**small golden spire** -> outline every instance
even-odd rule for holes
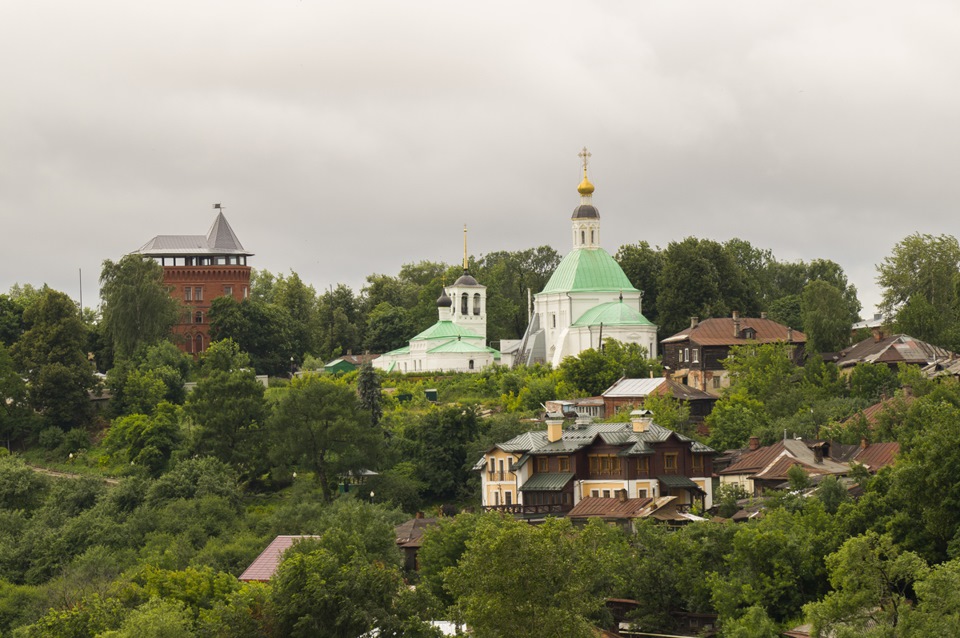
[[[464,224],[464,247],[463,264],[463,268],[465,272],[468,270],[467,241],[467,226],[468,225]]]
[[[592,154],[588,151],[586,147],[583,148],[578,155],[581,159],[583,164],[583,180],[579,185],[577,190],[582,195],[591,195],[594,191],[594,187],[587,177],[587,169],[588,161]]]

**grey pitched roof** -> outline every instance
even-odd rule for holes
[[[875,363],[884,363],[895,365],[901,362],[926,365],[936,362],[948,361],[956,359],[957,355],[949,350],[919,340],[905,334],[896,334],[880,339],[869,337],[840,352],[836,364],[841,368],[853,366],[860,362]]]
[[[598,438],[606,444],[620,446],[631,446],[622,451],[621,455],[652,454],[653,448],[649,445],[664,442],[672,435],[682,442],[690,442],[692,452],[703,453],[715,452],[714,450],[681,434],[653,423],[648,424],[646,432],[634,432],[632,423],[595,423],[585,426],[564,428],[561,440],[549,442],[545,431],[527,432],[495,446],[506,452],[533,454],[566,454],[574,452],[590,445]]]
[[[136,253],[155,256],[216,255],[252,255],[242,245],[221,210],[215,219],[207,235],[157,235],[140,248]]]

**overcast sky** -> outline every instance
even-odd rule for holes
[[[578,202],[579,148],[589,146],[604,247],[613,254],[621,244],[645,240],[659,247],[691,235],[723,241],[736,236],[773,251],[779,260],[826,258],[840,262],[859,291],[866,316],[879,299],[874,267],[910,232],[955,234],[960,187],[960,5],[954,2],[810,1],[474,2],[263,0],[133,2],[5,0],[0,12],[0,291],[16,283],[48,284],[77,298],[81,268],[85,306],[94,306],[100,263],[136,249],[156,234],[205,234],[214,218],[213,202],[220,202],[256,268],[295,272],[319,289],[342,282],[358,291],[368,273],[396,274],[402,264],[421,260],[460,261],[463,223],[469,224],[471,254],[549,244],[565,254],[570,248],[569,215]]]

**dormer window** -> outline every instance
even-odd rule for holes
[[[742,338],[752,340],[756,338],[756,332],[754,328],[747,327],[742,330]]]

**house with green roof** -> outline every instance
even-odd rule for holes
[[[605,339],[612,338],[625,343],[636,343],[645,348],[652,359],[657,353],[656,326],[642,315],[642,292],[634,287],[613,257],[600,246],[600,215],[592,200],[594,187],[587,177],[587,153],[585,148],[581,155],[583,159],[583,179],[578,188],[580,203],[571,216],[573,248],[563,259],[542,291],[535,295],[531,320],[522,339],[518,341],[503,341],[502,348],[505,364],[521,364],[548,363],[556,367],[566,356],[576,356],[584,350],[599,348]]]
[[[676,505],[684,509],[696,504],[707,510],[713,505],[713,449],[653,422],[649,412],[639,410],[631,413],[631,423],[594,423],[586,418],[565,426],[562,413],[547,414],[547,430],[527,432],[493,446],[477,462],[473,469],[481,473],[482,504],[485,510],[496,510],[532,518],[566,514],[586,497],[625,499],[674,497]]]

